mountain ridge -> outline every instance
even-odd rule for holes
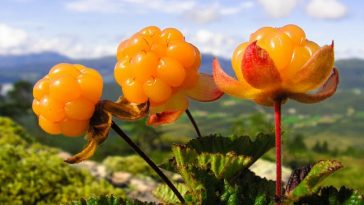
[[[105,82],[109,82],[113,81],[113,70],[116,60],[114,56],[106,56],[98,58],[86,59],[73,59],[55,52],[45,52],[41,53],[37,53],[22,55],[10,55],[8,56],[0,55],[0,83],[12,83],[19,80],[25,80],[33,82],[37,81],[40,78],[47,73],[52,66],[58,63],[75,63],[82,64],[89,67],[97,69],[104,77]],[[335,66],[339,68],[339,72],[341,77],[341,88],[364,88],[364,63],[363,59],[354,58],[352,59],[344,59],[336,61]],[[202,58],[200,72],[211,74],[212,70],[212,61],[215,56],[210,54],[202,54]],[[218,57],[221,65],[229,75],[234,75],[233,70],[231,67],[230,60],[223,57]]]

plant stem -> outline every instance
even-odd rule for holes
[[[186,113],[194,128],[197,134],[197,135],[199,138],[202,137],[201,133],[197,125],[197,124],[189,110],[188,108],[186,111]]]
[[[163,173],[153,161],[139,148],[128,136],[113,120],[112,123],[111,127],[119,136],[123,138],[124,141],[128,143],[128,145],[132,147],[136,153],[137,152],[148,164],[160,177],[174,193],[183,205],[185,203],[184,199],[177,189],[164,173]]]
[[[281,101],[279,100],[275,102],[274,106],[275,126],[275,134],[276,154],[276,185],[275,189],[276,195],[276,205],[280,205],[281,203],[282,192],[281,190],[282,176],[281,169],[282,171],[281,156]]]

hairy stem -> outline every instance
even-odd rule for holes
[[[189,110],[188,108],[186,111],[186,113],[194,128],[198,137],[202,137],[201,133],[197,125],[197,124]]]
[[[281,191],[282,183],[282,176],[281,169],[282,171],[281,156],[281,101],[276,101],[274,105],[275,126],[275,134],[276,154],[276,185],[275,189],[276,195],[276,205],[280,205],[281,204],[282,194],[282,189]]]
[[[120,137],[122,137],[125,142],[127,142],[129,146],[133,148],[133,150],[139,154],[148,164],[160,177],[174,193],[183,205],[185,203],[184,199],[177,189],[173,184],[168,178],[158,167],[142,150],[134,143],[122,129],[113,121],[111,127]]]

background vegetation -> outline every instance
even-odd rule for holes
[[[16,205],[20,204],[64,204],[82,197],[89,197],[94,195],[107,194],[112,194],[120,196],[125,196],[122,190],[116,189],[106,181],[97,179],[91,176],[88,171],[74,168],[66,164],[57,156],[59,150],[34,142],[24,130],[7,118],[0,117],[0,179],[1,183],[0,190],[0,204],[12,204]]]
[[[30,108],[32,97],[31,92],[33,82],[17,81],[22,79],[16,72],[21,63],[13,64],[4,64],[0,65],[0,82],[9,82],[14,84],[12,90],[0,96],[0,116],[6,116],[21,125],[24,129],[15,124],[7,118],[0,118],[0,181],[2,182],[0,204],[5,203],[11,200],[15,204],[25,201],[30,203],[48,204],[52,201],[61,203],[65,198],[65,194],[72,198],[77,198],[94,194],[111,193],[123,194],[120,190],[116,190],[104,181],[98,181],[85,172],[77,170],[62,162],[56,155],[60,149],[73,153],[80,152],[86,141],[82,138],[68,138],[61,136],[49,136],[39,129],[37,122]],[[321,103],[312,105],[301,104],[290,101],[283,107],[284,143],[284,153],[283,162],[286,167],[294,168],[323,159],[335,159],[344,163],[344,168],[336,173],[324,183],[337,186],[346,185],[364,191],[364,176],[361,172],[364,168],[364,125],[364,92],[364,61],[358,60],[346,60],[335,63],[339,68],[341,80],[340,88],[333,97]],[[207,134],[213,132],[229,135],[233,134],[240,135],[247,134],[253,136],[260,131],[273,132],[273,118],[271,109],[258,106],[250,102],[225,96],[221,100],[211,103],[198,103],[192,102],[190,109],[199,124],[202,133]],[[133,138],[158,164],[171,157],[170,148],[173,143],[183,143],[196,136],[186,116],[184,116],[174,124],[156,128],[146,126],[143,120],[133,123],[117,121]],[[135,153],[120,139],[111,131],[110,136],[98,150],[92,159],[104,163],[108,169],[116,171],[120,170],[154,176],[153,172],[142,164],[139,158],[134,156],[127,157]],[[113,60],[107,58],[103,59],[81,62],[91,67],[100,67],[106,79],[104,98],[115,99],[121,94],[120,88],[111,82],[112,78],[109,71]],[[50,64],[57,63],[49,60],[45,64],[28,62],[30,73],[34,80],[48,69]],[[204,56],[202,70],[210,69],[211,56]],[[263,157],[268,160],[274,161],[274,153],[271,151]],[[227,60],[222,60],[222,64],[228,67]],[[122,166],[131,162],[136,162],[131,166]],[[67,58],[63,61],[72,61]]]

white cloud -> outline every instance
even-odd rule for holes
[[[214,6],[210,6],[212,7],[204,8],[195,8],[188,11],[187,10],[184,16],[185,17],[195,22],[200,23],[202,24],[211,22],[216,20],[220,18],[221,16],[222,15],[218,12],[218,8]]]
[[[144,12],[144,13],[153,11],[165,13],[165,14],[180,15],[198,23],[208,23],[216,20],[224,16],[237,14],[243,10],[248,9],[254,6],[253,1],[246,1],[233,7],[227,7],[217,2],[213,3],[210,2],[206,3],[202,3],[195,0],[183,0],[185,1],[177,0],[77,0],[68,3],[64,6],[68,9],[73,11],[82,12],[116,13],[127,13],[131,11],[136,12]]]
[[[254,2],[248,1],[240,4],[234,7],[225,7],[216,2],[216,3],[209,5],[203,5],[195,6],[188,10],[187,9],[183,15],[184,16],[185,16],[189,19],[195,22],[203,24],[205,23],[209,23],[217,20],[224,16],[234,15],[240,13],[242,10],[251,8],[254,6]]]
[[[343,49],[335,49],[335,58],[337,59],[341,59],[358,58],[363,59],[364,57],[364,48],[345,48]]]
[[[232,53],[239,41],[231,36],[227,36],[221,33],[217,33],[210,31],[202,29],[203,30],[199,30],[194,34],[189,36],[189,41],[198,47],[202,53],[209,53],[217,56],[221,56],[229,58],[231,57]]]
[[[66,8],[73,11],[82,12],[98,12],[102,13],[113,12],[117,12],[119,8],[124,6],[123,2],[111,1],[106,2],[102,0],[79,0],[77,1],[73,1],[66,4]]]
[[[81,41],[75,37],[67,37],[57,36],[53,37],[37,36],[30,35],[24,30],[14,28],[4,24],[0,24],[0,55],[14,55],[36,53],[48,51],[57,52],[63,55],[73,58],[90,58],[110,55],[114,55],[115,53],[116,46],[118,42],[94,42],[92,43]],[[202,29],[192,34],[188,34],[188,41],[195,45],[204,53],[210,53],[219,56],[230,57],[235,47],[239,41],[232,37],[221,33],[217,33],[207,30]]]
[[[195,6],[196,2],[191,0],[182,1],[176,0],[76,0],[66,4],[66,8],[70,10],[81,12],[98,12],[105,13],[109,12],[116,13],[126,13],[131,11],[138,12],[148,10],[154,10],[166,13],[176,13],[178,14]]]
[[[57,52],[63,55],[68,56],[74,58],[88,58],[105,56],[114,54],[116,48],[114,43],[109,43],[105,42],[95,43],[91,44],[87,42],[83,42],[71,37],[51,37],[33,36],[29,34],[25,31],[17,28],[14,28],[4,24],[0,24],[0,55],[18,55],[23,54],[36,53],[48,51]]]
[[[4,49],[11,49],[18,46],[23,43],[24,43],[27,37],[27,36],[26,32],[22,31],[22,30],[10,27],[8,25],[4,24],[0,24],[0,51]]]
[[[316,18],[327,19],[336,19],[344,17],[347,13],[347,7],[339,1],[337,0],[311,0],[308,5],[307,4],[306,10],[308,14],[309,15]]]
[[[300,1],[301,0],[258,0],[258,1],[263,7],[267,13],[271,16],[275,18],[278,18],[285,17],[291,14]]]

